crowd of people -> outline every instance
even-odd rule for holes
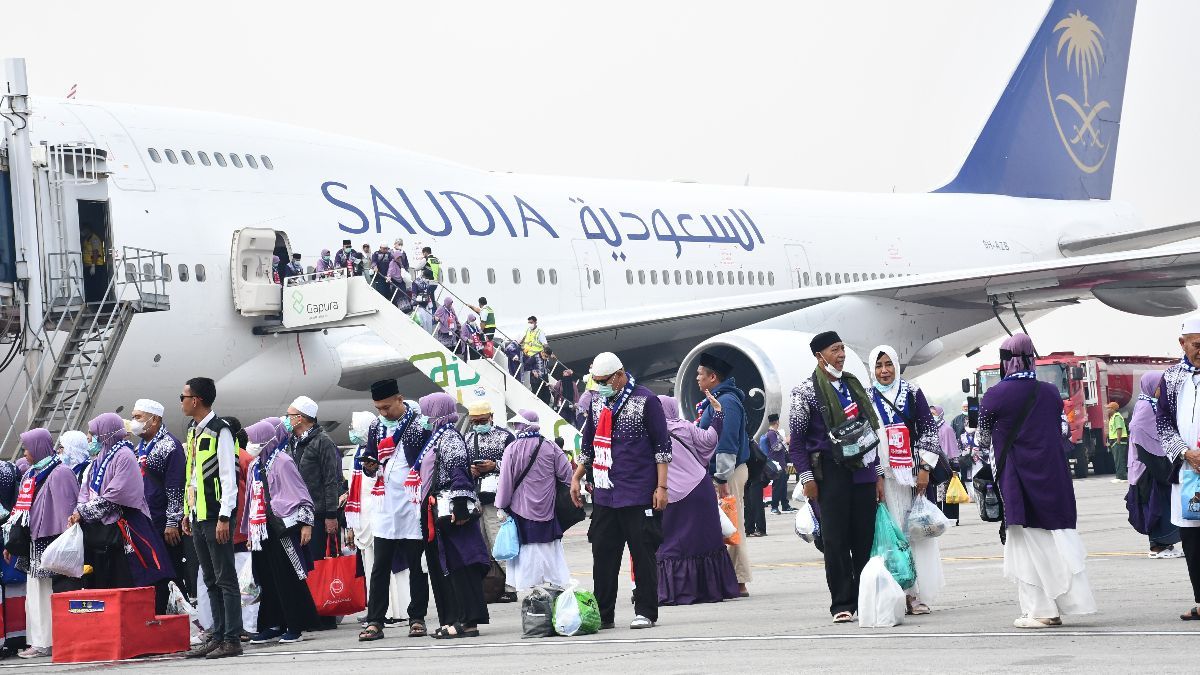
[[[1055,386],[1036,380],[1033,342],[1022,333],[1001,346],[1002,379],[981,399],[977,429],[947,421],[916,384],[901,377],[898,351],[883,344],[870,351],[867,383],[845,370],[846,345],[830,330],[809,343],[818,367],[791,391],[786,434],[775,415],[753,449],[732,365],[715,354],[702,353],[694,380],[705,399],[686,412],[674,397],[654,395],[612,352],[597,355],[587,371],[592,386],[580,400],[581,449],[573,459],[543,433],[537,414],[525,409],[506,421],[485,401],[470,402],[461,421],[457,401],[445,392],[407,399],[394,379],[371,385],[373,409],[352,415],[353,470],[346,480],[339,450],[318,421],[318,403],[301,395],[283,413],[247,425],[215,413],[215,382],[201,376],[185,382],[178,399],[188,425],[182,441],[165,428],[165,406],[148,398],[136,401],[129,420],[107,412],[56,440],[40,427],[21,434],[22,459],[0,463],[0,504],[5,512],[3,586],[25,584],[26,658],[49,655],[53,646],[50,594],[80,588],[153,587],[159,614],[176,588],[204,604],[212,621],[187,657],[213,659],[241,655],[244,644],[299,642],[306,631],[335,628],[337,619],[320,615],[305,579],[317,560],[353,547],[362,562],[368,595],[358,640],[380,641],[387,626],[405,622],[408,637],[472,638],[490,621],[489,602],[517,602],[518,594],[539,586],[567,587],[571,582],[562,544],[562,499],[579,509],[590,492],[592,577],[602,629],[615,628],[619,572],[627,549],[635,581],[631,630],[655,627],[663,606],[718,602],[750,595],[748,536],[755,534],[765,485],[772,484],[772,511],[795,511],[787,495],[787,464],[794,466],[802,508],[811,508],[819,525],[832,620],[842,624],[856,619],[860,577],[870,557],[882,507],[901,529],[918,499],[937,503],[952,521],[959,517],[945,490],[957,477],[995,482],[1002,500],[1000,527],[1005,576],[1017,586],[1018,629],[1062,626],[1062,616],[1095,612],[1063,438],[1061,399]],[[1183,324],[1184,360],[1164,373],[1146,374],[1129,428],[1130,521],[1149,538],[1153,558],[1181,541],[1198,605],[1180,619],[1200,620],[1200,516],[1199,444],[1200,416],[1200,318]],[[910,541],[915,578],[905,590],[908,614],[929,614],[944,584],[937,537]],[[48,547],[77,523],[83,529],[83,576],[64,576],[42,565]],[[248,554],[260,593],[256,626],[244,626],[236,556]],[[501,528],[516,526],[520,550],[502,566],[491,555]],[[721,499],[736,501],[735,534],[723,532]],[[755,462],[756,453],[766,456],[771,472]],[[431,596],[437,624],[428,622]]]

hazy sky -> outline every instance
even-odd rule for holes
[[[84,3],[43,0],[7,6],[5,51],[26,58],[33,93],[61,97],[77,82],[81,99],[155,104],[260,117],[372,139],[484,168],[539,173],[742,184],[857,191],[924,191],[939,186],[955,173],[1050,4],[1047,0],[882,2],[551,2],[154,2]],[[1134,32],[1113,196],[1133,203],[1148,225],[1200,220],[1196,159],[1200,154],[1200,45],[1192,31],[1200,22],[1200,1],[1154,0],[1140,3]],[[1178,321],[1131,318],[1093,302],[1064,310],[1028,326],[1041,350],[1174,354]],[[963,362],[922,378],[926,387],[947,393],[970,367]],[[973,362],[994,359],[991,348]]]

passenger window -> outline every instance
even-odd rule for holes
[[[170,149],[165,149],[164,153],[169,163],[174,164],[178,164],[178,159],[174,151]]]
[[[860,276],[858,273],[854,273],[853,276],[853,280],[856,282],[860,281]]]
[[[136,266],[132,263],[125,263],[126,281],[129,282],[135,282],[137,275],[137,270]]]
[[[772,272],[768,272],[768,283],[771,287],[775,285],[775,280],[774,273]]]
[[[236,153],[231,153],[229,157],[234,167],[238,168],[242,168],[243,166],[241,159]]]
[[[148,152],[149,156],[153,162],[157,163],[161,163],[161,158],[158,152],[155,148],[148,148]]]
[[[716,275],[718,285],[724,285],[725,281],[725,276],[723,272],[718,271]]]
[[[631,285],[634,283],[634,274],[632,270],[627,270],[626,275],[628,284]]]
[[[486,273],[487,279],[489,284],[496,284],[496,277],[495,272],[493,268],[488,268]]]
[[[841,273],[835,273],[834,277],[835,281],[835,283],[840,284],[841,282]]]
[[[456,269],[452,267],[447,267],[447,278],[450,283],[457,283],[457,273]]]
[[[592,273],[593,279],[593,283],[598,286],[601,282],[600,272],[597,270],[593,270]]]
[[[707,282],[710,286],[714,284],[714,276],[712,271],[708,271],[706,272]]]
[[[745,285],[745,273],[742,271],[738,271],[738,284],[741,285]]]
[[[261,158],[262,165],[269,170],[273,170],[274,167],[272,162],[268,156],[263,155]]]
[[[658,284],[658,274],[657,270],[651,270],[650,273],[651,284],[656,285]]]
[[[194,165],[195,161],[191,153],[186,150],[181,150],[181,156],[184,162],[188,165]]]
[[[216,152],[214,155],[215,160],[220,167],[226,167],[227,163],[222,153]]]
[[[674,270],[674,280],[676,285],[682,285],[682,273],[678,270]]]
[[[468,268],[461,268],[461,279],[464,284],[470,283],[470,274]]]
[[[148,281],[154,279],[155,275],[154,266],[152,263],[144,263],[143,266],[143,279]]]
[[[198,151],[197,155],[202,165],[207,167],[211,165],[211,162],[207,153],[203,151]]]
[[[247,154],[245,157],[246,162],[249,167],[253,169],[257,169],[258,165],[257,161],[254,156]]]
[[[549,280],[552,285],[557,285],[557,271],[554,269],[549,269]]]
[[[186,264],[178,264],[178,277],[181,282],[187,282],[189,279],[189,270]]]
[[[815,281],[817,286],[821,286],[823,285],[823,281],[821,273],[819,273],[819,272],[815,274]]]
[[[757,274],[758,279],[758,283],[760,286],[765,285],[765,280],[764,273],[760,271]]]
[[[670,275],[668,270],[663,270],[662,275],[662,281],[664,285],[670,285]]]
[[[545,271],[541,268],[537,268],[537,279],[539,284],[545,284],[546,279],[545,278]]]
[[[172,281],[172,267],[168,264],[164,263],[162,266],[162,275],[165,281],[169,282]]]
[[[638,280],[640,285],[646,285],[646,276],[644,270],[638,270],[637,274],[638,276]]]
[[[831,273],[826,272],[824,275],[826,285],[832,285]]]
[[[808,272],[804,272],[802,276],[802,286],[808,287],[810,283],[810,275]]]
[[[693,286],[694,282],[693,272],[690,270],[686,270],[686,283]]]
[[[512,274],[514,284],[520,284],[521,278],[520,274],[519,269],[513,267]]]
[[[204,282],[206,279],[206,270],[204,264],[196,264],[195,267],[195,277],[198,282]]]

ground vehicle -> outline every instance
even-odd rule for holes
[[[1105,408],[1109,402],[1116,402],[1128,421],[1137,396],[1139,381],[1144,372],[1164,370],[1179,360],[1174,357],[1091,355],[1077,355],[1072,352],[1057,352],[1037,358],[1035,366],[1038,379],[1053,384],[1059,388],[1070,428],[1070,439],[1075,447],[1072,458],[1076,477],[1086,477],[1089,459],[1095,473],[1114,473],[1111,455],[1107,452]],[[974,383],[964,379],[964,391],[982,397],[988,388],[1000,381],[999,365],[993,364],[977,368]]]

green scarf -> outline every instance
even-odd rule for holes
[[[823,417],[827,427],[830,431],[846,421],[846,415],[837,393],[834,389],[830,380],[818,365],[813,375],[816,391],[821,407]],[[860,416],[865,416],[874,428],[881,428],[874,408],[861,383],[850,373],[844,372],[841,379],[849,389],[852,400],[857,404]]]

